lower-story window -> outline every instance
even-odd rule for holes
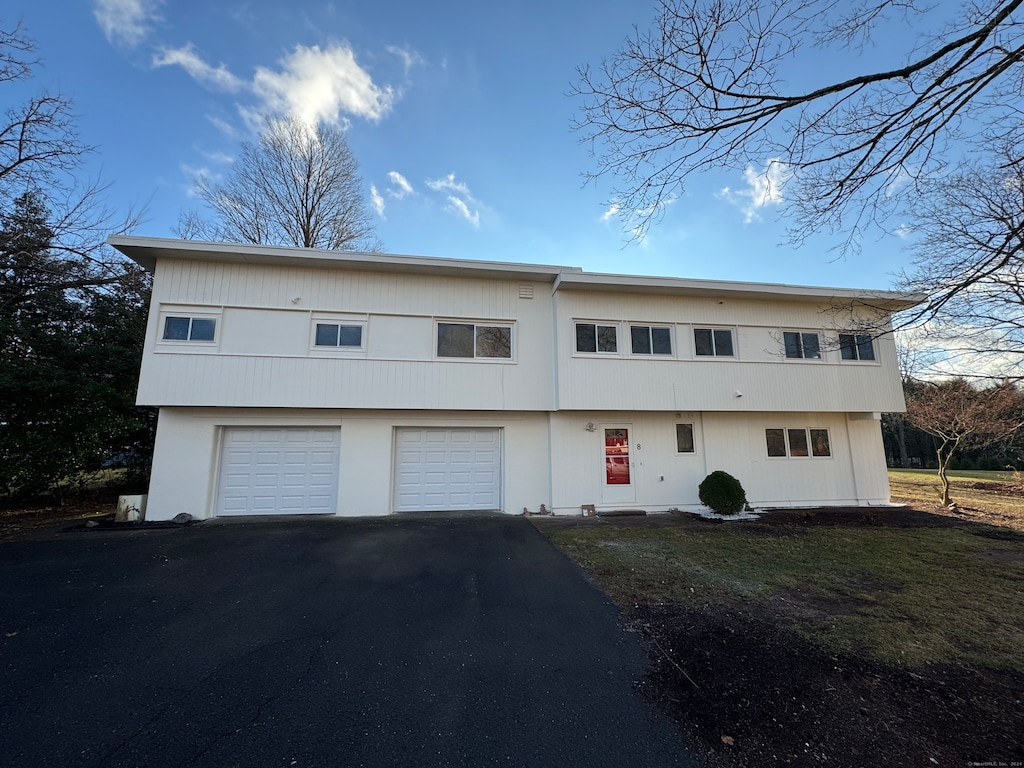
[[[676,435],[677,453],[694,453],[695,450],[694,441],[693,423],[676,423]]]
[[[830,439],[828,429],[824,428],[769,428],[765,429],[767,453],[769,457],[781,458],[788,457],[796,458],[805,457],[822,458],[831,456]]]

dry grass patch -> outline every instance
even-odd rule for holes
[[[951,497],[958,507],[954,510],[945,509],[939,502],[940,483],[934,470],[910,470],[894,469],[889,471],[892,501],[924,511],[955,516],[968,520],[1009,527],[1024,531],[1024,480],[1020,473],[980,471],[951,471]]]

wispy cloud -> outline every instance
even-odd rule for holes
[[[424,64],[424,60],[418,52],[410,49],[393,46],[386,47],[387,52],[400,58],[403,63],[405,76],[407,76],[412,68],[416,66],[420,66]]]
[[[447,209],[468,222],[475,227],[479,227],[481,202],[476,200],[465,183],[455,181],[455,175],[452,173],[441,179],[429,180],[425,182],[430,189],[445,195],[448,203]]]
[[[134,47],[145,39],[153,22],[159,20],[158,9],[164,0],[93,0],[93,14],[108,41]]]
[[[722,189],[717,196],[741,208],[745,215],[745,223],[760,220],[760,211],[768,206],[781,204],[784,200],[784,187],[792,176],[789,166],[776,158],[769,160],[763,170],[756,170],[749,165],[744,172],[744,186],[738,189],[727,187]]]
[[[389,171],[388,176],[393,188],[387,191],[391,196],[397,199],[401,199],[406,196],[414,193],[413,187],[410,183],[403,175],[396,171]]]
[[[267,109],[274,112],[294,114],[308,122],[341,123],[348,114],[377,122],[391,111],[395,95],[391,86],[381,87],[374,83],[371,75],[357,63],[354,52],[346,45],[334,45],[323,49],[318,46],[297,46],[292,53],[279,62],[280,68],[276,70],[259,67],[254,75],[252,88]]]
[[[371,197],[371,203],[375,211],[381,218],[385,218],[384,214],[385,210],[385,202],[383,198],[379,193],[375,185],[371,185],[370,189]]]
[[[229,71],[223,63],[215,67],[204,61],[196,52],[193,46],[190,44],[178,49],[160,48],[153,58],[154,67],[180,66],[194,79],[203,84],[218,90],[230,92],[237,92],[245,87],[245,83]]]
[[[662,214],[665,208],[675,202],[676,198],[670,198],[657,201],[644,208],[628,210],[623,208],[620,202],[612,202],[606,210],[600,215],[600,222],[607,223],[617,218],[620,222],[623,233],[628,235],[630,241],[645,245],[649,226],[652,221]]]

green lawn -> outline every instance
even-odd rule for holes
[[[739,609],[779,621],[826,647],[910,666],[934,662],[965,662],[1024,670],[1024,537],[1002,529],[980,527],[973,533],[961,528],[907,529],[864,527],[769,527],[763,524],[696,524],[657,526],[552,525],[539,526],[561,548],[589,572],[597,583],[626,611],[637,603],[677,602],[701,610]]]

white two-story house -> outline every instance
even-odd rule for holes
[[[581,508],[658,510],[699,508],[698,484],[712,470],[723,469],[740,479],[753,506],[881,505],[890,501],[879,414],[905,409],[893,340],[884,330],[889,313],[912,305],[915,298],[896,293],[586,273],[578,268],[114,236],[110,244],[154,274],[152,305],[137,400],[160,409],[147,517],[315,513],[352,516],[435,510],[503,510],[581,514]]]

